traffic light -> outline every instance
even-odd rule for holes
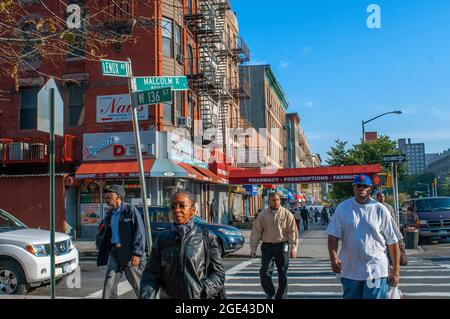
[[[373,179],[374,186],[379,188],[383,187],[387,187],[388,183],[388,174],[384,173],[378,173],[380,174],[376,174]]]
[[[389,173],[387,175],[387,188],[393,188],[393,180],[392,175],[393,174]]]

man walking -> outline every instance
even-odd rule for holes
[[[269,196],[269,208],[264,209],[258,216],[254,223],[250,237],[251,255],[252,259],[256,257],[256,251],[261,239],[262,241],[261,250],[262,254],[260,274],[262,288],[267,295],[267,299],[271,299],[275,296],[276,299],[282,299],[287,297],[287,272],[289,264],[289,258],[297,258],[298,232],[294,217],[289,211],[281,206],[281,196],[277,193],[271,193]],[[278,290],[275,295],[275,289],[272,280],[272,275],[274,268],[274,263],[276,264],[278,273]]]
[[[393,207],[385,201],[386,198],[383,192],[381,191],[380,190],[377,194],[377,201],[384,205],[388,210],[395,222],[397,225],[397,219],[395,215]]]
[[[356,175],[353,184],[353,189],[355,197],[347,200],[338,205],[327,229],[328,237],[328,247],[332,270],[337,273],[343,286],[344,294],[343,299],[387,299],[388,289],[388,282],[393,288],[399,284],[400,276],[400,259],[399,242],[402,237],[389,212],[385,206],[370,198],[372,182],[369,176],[363,175]],[[392,267],[389,274],[389,266],[386,251],[387,249],[392,259]],[[339,241],[343,241],[339,257],[337,255]]]
[[[99,266],[107,265],[107,269],[105,278],[102,299],[118,299],[118,285],[123,272],[138,298],[140,294],[139,290],[139,286],[142,274],[145,267],[145,248],[146,238],[144,225],[140,214],[135,207],[132,207],[124,203],[125,191],[123,187],[119,185],[113,185],[106,188],[105,200],[111,208],[106,214],[101,226],[99,250],[97,264]]]
[[[304,206],[302,206],[301,211],[301,216],[303,223],[304,229],[305,231],[308,230],[309,222],[309,213],[306,207]]]
[[[294,206],[291,211],[294,216],[297,228],[298,230],[301,228],[299,228],[301,216],[300,208],[298,207],[298,203],[295,203]]]

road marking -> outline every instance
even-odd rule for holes
[[[342,284],[338,283],[288,283],[288,286],[305,287],[342,287]],[[450,287],[450,284],[443,284],[423,283],[402,283],[400,284],[401,288],[406,287],[416,287],[418,286],[423,287]],[[226,283],[226,288],[229,287],[261,287],[261,283]]]
[[[118,296],[120,296],[127,293],[133,289],[127,280],[120,282],[118,286]],[[103,289],[91,294],[84,298],[91,299],[98,299],[102,298],[103,290]]]
[[[328,296],[332,297],[336,297],[338,296],[342,298],[342,292],[289,292],[287,297],[312,297],[310,296],[324,297]],[[403,297],[450,297],[450,292],[426,292],[424,293],[403,293]],[[263,292],[257,291],[227,291],[227,295],[252,295],[263,296],[267,295]]]
[[[327,280],[331,279],[338,280],[335,276],[304,276],[306,277],[300,276],[292,276],[288,275],[289,280],[295,280],[293,279],[304,280],[310,280],[323,279]],[[450,276],[401,276],[401,279],[450,279]],[[230,276],[232,277],[226,279],[226,281],[230,280],[247,279],[259,279],[259,274],[255,274],[258,276],[244,276],[238,275]],[[274,273],[273,278],[277,277]]]
[[[254,262],[254,259],[253,259],[246,261],[242,262],[239,264],[226,271],[226,275],[232,276],[240,272]]]

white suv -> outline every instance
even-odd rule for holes
[[[0,294],[22,294],[37,287],[50,284],[50,232],[38,229],[30,229],[17,219],[0,208]],[[78,266],[78,252],[72,243],[71,237],[63,233],[55,233],[55,274],[58,281],[75,271]]]

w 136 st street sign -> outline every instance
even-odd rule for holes
[[[136,87],[136,91],[145,91],[169,87],[174,91],[188,91],[188,81],[186,76],[160,76],[158,77],[135,77],[134,79]]]
[[[173,101],[172,100],[172,91],[170,87],[168,88],[164,88],[141,92],[134,92],[132,95],[133,101],[135,105],[143,105],[156,104]]]
[[[402,154],[398,154],[396,155],[387,155],[383,156],[383,162],[386,163],[390,163],[394,162],[397,163],[406,161],[406,155]]]

